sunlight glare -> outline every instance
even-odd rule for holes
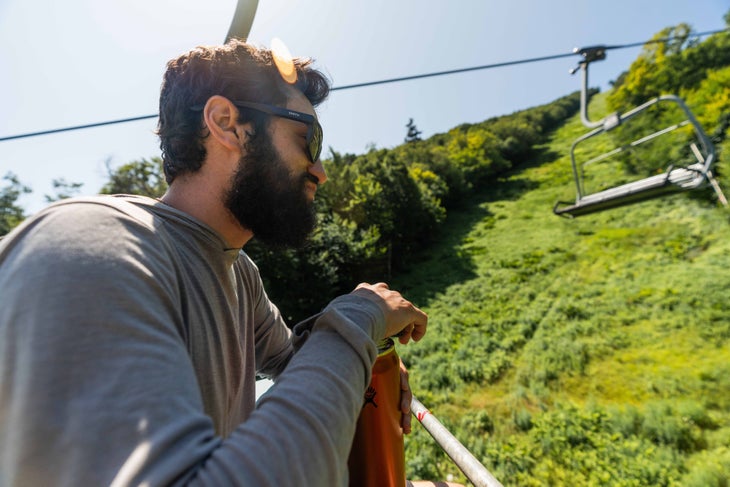
[[[274,37],[271,42],[271,49],[274,61],[283,79],[290,84],[294,84],[297,79],[297,74],[294,65],[291,53],[285,44],[281,39]]]

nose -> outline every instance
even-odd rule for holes
[[[308,172],[313,175],[317,178],[320,184],[324,184],[327,180],[327,176],[324,168],[322,164],[321,159],[318,159],[315,163],[310,165],[308,169]]]

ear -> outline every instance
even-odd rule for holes
[[[208,99],[203,110],[203,119],[211,137],[228,150],[240,152],[244,141],[251,129],[250,124],[246,124],[242,125],[237,123],[238,110],[232,102],[223,96],[215,95]]]

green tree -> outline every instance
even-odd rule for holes
[[[17,203],[20,196],[31,192],[31,189],[20,182],[16,174],[9,171],[2,179],[8,183],[4,187],[0,188],[0,235],[5,235],[13,228],[23,221],[25,217],[23,208]]]
[[[76,196],[79,192],[84,183],[72,182],[66,181],[64,177],[51,180],[54,188],[55,195],[44,195],[46,202],[49,203]]]
[[[103,186],[100,193],[105,194],[132,194],[143,195],[151,197],[158,197],[163,195],[167,187],[162,166],[164,162],[158,157],[154,157],[149,160],[145,159],[130,162],[117,168],[112,168],[108,160],[106,165],[109,178],[109,182]]]
[[[702,41],[690,40],[691,28],[686,24],[679,24],[674,27],[667,27],[653,36],[651,43],[647,43],[628,71],[619,76],[615,83],[613,92],[608,95],[609,109],[624,111],[661,94],[671,93],[683,96],[687,90],[695,90],[710,71],[727,66],[730,62],[730,33],[726,31],[715,34]]]
[[[406,125],[407,130],[407,134],[404,140],[406,143],[410,142],[421,141],[420,135],[422,132],[418,130],[412,118],[409,118],[409,122]]]
[[[460,128],[450,130],[451,139],[447,147],[451,162],[461,169],[465,175],[465,179],[475,187],[484,182],[488,178],[496,175],[510,168],[510,162],[503,157],[500,151],[500,141],[496,135],[485,127],[477,126],[472,126],[464,130]]]
[[[613,92],[607,97],[610,109],[624,111],[662,94],[676,92],[682,80],[674,77],[672,72],[676,65],[670,60],[680,56],[684,48],[688,45],[687,40],[691,30],[687,24],[680,24],[674,27],[668,27],[655,34],[649,43],[645,44],[640,54],[632,64],[627,74],[615,83]],[[663,43],[663,39],[672,39]]]

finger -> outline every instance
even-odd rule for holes
[[[402,414],[401,426],[404,434],[409,434],[411,431],[411,424],[412,418],[410,412],[410,405],[412,398],[412,394],[408,379],[408,372],[401,360],[400,367],[401,402],[400,407]]]
[[[411,422],[412,420],[412,416],[409,412],[408,414],[404,414],[402,415],[402,419],[401,426],[404,434],[410,434],[412,430]]]
[[[422,311],[418,308],[414,306],[414,311],[416,318],[413,322],[414,327],[411,333],[411,339],[416,342],[422,339],[426,333],[428,321],[428,315]]]
[[[410,411],[410,404],[412,397],[411,389],[409,382],[409,374],[405,366],[401,360],[400,365],[400,388],[402,392],[401,396],[402,398],[402,404],[401,408],[402,412],[406,413]]]
[[[410,389],[406,383],[406,388],[403,388],[402,391],[400,409],[403,414],[407,414],[410,413],[410,406],[412,399],[412,393]]]
[[[407,344],[411,337],[412,332],[414,328],[414,324],[409,324],[396,335],[394,335],[398,337],[400,343],[405,345],[406,344]]]

